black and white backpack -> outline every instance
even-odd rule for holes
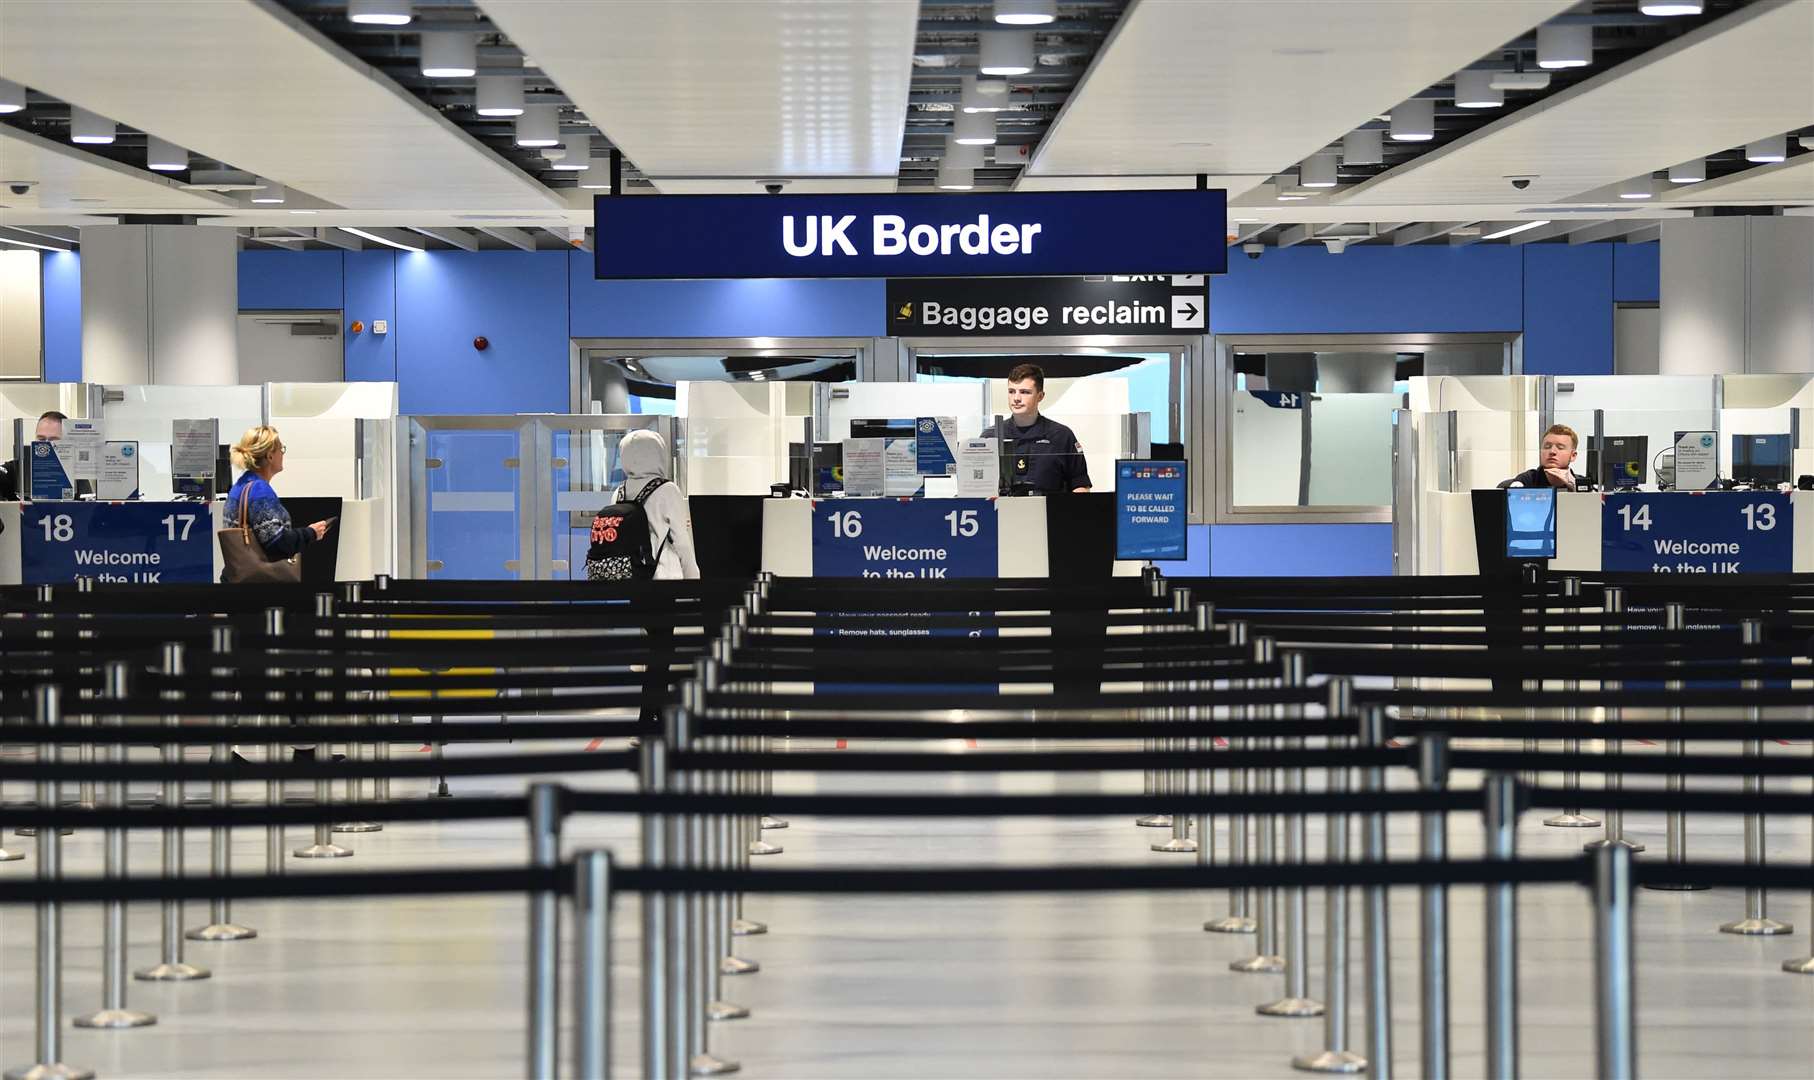
[[[615,501],[595,515],[591,527],[589,548],[586,561],[587,579],[594,581],[645,581],[653,578],[659,557],[667,542],[664,536],[660,547],[651,549],[651,527],[643,505],[655,490],[667,482],[665,478],[657,478],[648,483],[634,499],[624,499],[625,490],[620,488]]]

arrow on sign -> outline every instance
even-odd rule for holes
[[[1193,304],[1187,301],[1182,308],[1182,318],[1186,320],[1195,320],[1199,309]]]

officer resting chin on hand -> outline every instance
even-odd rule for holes
[[[1006,491],[1045,494],[1091,491],[1091,484],[1083,452],[1073,432],[1066,426],[1040,414],[1039,405],[1044,397],[1044,371],[1036,365],[1023,363],[1010,370],[1007,389],[1011,416],[1002,422],[999,433],[1008,474],[1004,484]]]

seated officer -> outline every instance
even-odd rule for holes
[[[64,424],[67,419],[66,415],[56,410],[44,412],[38,419],[33,437],[35,441],[59,441],[64,433]],[[0,501],[17,501],[29,492],[22,493],[17,486],[21,477],[14,475],[13,469],[16,462],[0,462]],[[86,492],[91,489],[86,480],[78,484],[79,491]],[[21,448],[22,454],[29,448]]]
[[[1545,433],[1540,446],[1540,465],[1499,484],[1499,488],[1539,487],[1548,486],[1567,491],[1590,491],[1594,488],[1587,478],[1572,471],[1570,467],[1577,455],[1578,437],[1573,429],[1565,425],[1552,425]]]
[[[1044,372],[1039,366],[1025,362],[1010,370],[1007,389],[1011,415],[1002,423],[999,433],[1007,471],[1006,491],[1045,494],[1091,491],[1091,483],[1082,449],[1069,427],[1041,415],[1038,407],[1044,396]]]

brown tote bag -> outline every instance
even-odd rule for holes
[[[301,582],[301,567],[298,557],[271,559],[248,527],[248,511],[250,488],[249,484],[243,488],[239,503],[237,524],[217,530],[217,538],[225,566],[224,581],[231,584],[292,584]]]

